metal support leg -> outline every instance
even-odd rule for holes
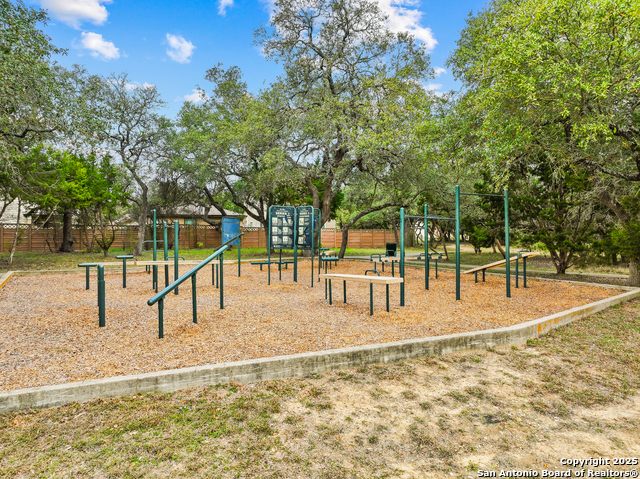
[[[216,286],[215,285],[215,265],[213,262],[211,265],[212,269],[211,276],[212,285]]]
[[[370,315],[373,315],[373,283],[370,283]]]
[[[482,272],[482,281],[485,282],[485,274],[486,270],[483,269]]]
[[[475,275],[475,283],[478,283],[478,273],[476,270]]]
[[[527,288],[527,276],[526,271],[527,259],[525,256],[523,259],[523,287],[526,288]]]
[[[519,288],[519,259],[516,259],[515,264],[515,287],[518,288]]]
[[[389,284],[386,284],[386,309],[388,313],[389,311]]]
[[[127,272],[126,268],[127,264],[127,259],[123,259],[123,288],[126,288],[126,278]]]
[[[343,293],[344,303],[348,302],[347,301],[346,288],[346,281],[347,280],[343,281]]]
[[[197,296],[196,287],[196,274],[195,274],[191,277],[192,289],[192,301],[193,319],[193,323],[197,323],[197,301],[196,294]]]
[[[106,305],[105,304],[105,289],[104,270],[104,266],[98,264],[98,296],[99,318],[99,327],[105,327],[106,323],[105,316]]]
[[[328,280],[329,296],[329,304],[332,305],[332,283],[331,279]]]
[[[224,309],[224,285],[223,262],[224,262],[223,258],[224,254],[221,254],[219,258],[220,258],[219,271],[218,285],[220,290],[220,309]]]
[[[220,286],[220,272],[219,265],[217,264],[215,265],[216,279],[216,288],[217,290]]]
[[[435,277],[437,280],[438,276],[438,259],[435,259]]]
[[[86,267],[86,290],[89,290],[90,288],[90,267]]]
[[[394,272],[394,263],[393,259],[391,263],[392,265],[392,277],[396,276],[395,275]]]
[[[327,280],[325,277],[325,299],[329,298],[328,297],[328,287]]]
[[[165,289],[169,284],[169,270],[168,265],[166,265],[164,266],[165,272]]]
[[[164,298],[161,298],[158,302],[158,323],[159,339],[163,339],[163,306]]]

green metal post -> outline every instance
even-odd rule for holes
[[[282,247],[279,251],[279,268],[278,266],[279,272],[279,281],[283,280],[282,279],[282,274],[281,270],[282,266]]]
[[[223,297],[224,293],[224,280],[223,269],[224,257],[224,253],[222,253],[219,257],[219,273],[220,271],[219,278],[220,300],[220,309],[224,309],[224,301]]]
[[[97,267],[98,273],[98,296],[99,318],[99,327],[105,327],[106,320],[105,319],[105,308],[106,310],[105,301],[105,291],[104,268],[100,263]]]
[[[424,250],[425,258],[424,257],[425,265],[425,290],[429,290],[429,277],[430,273],[429,269],[430,265],[429,266],[428,243],[428,218],[427,220],[428,212],[428,207],[425,203],[424,208],[424,238],[425,246]]]
[[[87,266],[86,269],[86,290],[89,290],[90,288],[90,267]]]
[[[196,294],[197,296],[196,287],[196,274],[195,274],[191,277],[192,287],[192,303],[193,319],[193,323],[197,323],[197,301]]]
[[[314,245],[315,225],[314,227],[315,220],[315,216],[313,208],[312,207],[312,212],[310,222],[311,220],[311,227],[310,225],[311,235],[311,287],[313,287],[314,281]]]
[[[510,257],[509,224],[509,199],[508,190],[506,187],[504,191],[505,223],[505,239],[506,261],[506,294],[507,298],[511,298],[510,277]]]
[[[267,237],[268,259],[268,285],[270,285],[270,281],[271,249],[271,242],[270,244],[271,238],[272,224],[271,211],[271,207],[269,207],[268,216],[268,224]]]
[[[373,283],[370,283],[370,315],[373,315]],[[403,284],[402,282],[401,285]]]
[[[157,261],[157,225],[156,210],[153,210],[153,261]],[[158,292],[158,269],[157,265],[153,265],[152,283],[156,293]]]
[[[164,261],[168,261],[168,238],[167,223],[163,221],[163,227],[164,249]],[[169,272],[168,265],[164,264],[165,276],[165,286],[166,288],[169,284]]]
[[[241,277],[241,249],[242,237],[238,239],[238,277]]]
[[[404,282],[405,274],[405,210],[403,206],[400,210],[400,275],[403,279],[403,281],[400,285],[400,306],[405,306],[405,286]],[[373,314],[372,283],[370,289],[371,297],[371,314]]]
[[[163,306],[164,298],[161,298],[158,302],[158,323],[159,339],[163,339]]]
[[[294,210],[294,265],[293,278],[294,282],[297,282],[297,260],[298,254],[297,255],[298,233],[298,220],[297,207]]]
[[[456,246],[456,301],[460,300],[460,190],[459,185],[455,185],[455,224]]]
[[[125,257],[126,258],[122,258],[123,264],[123,288],[127,289],[126,288],[126,274],[127,274],[126,270],[127,258]]]
[[[179,245],[179,224],[176,219],[174,222],[174,281],[179,278],[179,267],[178,263]],[[174,290],[174,294],[178,296],[178,286]]]

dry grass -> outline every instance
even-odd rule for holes
[[[150,274],[138,273],[128,275],[127,290],[122,290],[120,273],[106,274],[107,297],[106,328],[98,328],[95,276],[90,291],[84,289],[84,274],[55,274],[13,277],[0,292],[0,388],[5,390],[216,363],[425,337],[508,326],[616,295],[618,290],[564,283],[532,280],[528,289],[512,289],[513,298],[506,300],[503,278],[488,275],[486,283],[473,284],[473,276],[462,276],[462,301],[456,303],[454,273],[442,272],[438,280],[432,279],[430,290],[425,292],[423,270],[407,267],[407,305],[399,308],[399,286],[391,286],[391,311],[386,313],[384,287],[375,285],[375,315],[369,316],[369,284],[349,283],[347,287],[348,304],[342,302],[342,284],[334,285],[334,303],[331,307],[324,298],[324,284],[310,288],[309,262],[303,262],[299,272],[299,284],[292,283],[292,269],[284,270],[282,282],[278,281],[278,272],[272,272],[272,286],[267,286],[267,274],[256,266],[243,265],[243,277],[237,278],[235,266],[225,266],[225,310],[219,310],[218,291],[212,286],[208,268],[198,276],[198,324],[192,323],[190,282],[180,286],[180,296],[170,295],[165,302],[164,340],[157,339],[157,307],[150,307],[145,303],[152,295]],[[335,272],[361,274],[369,266],[365,262],[341,262]]]

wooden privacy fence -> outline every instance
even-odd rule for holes
[[[62,235],[62,228],[43,228],[31,225],[22,225],[16,231],[16,225],[0,224],[0,253],[9,252],[17,231],[18,237],[17,252],[45,252],[56,251],[60,246]],[[193,249],[198,248],[214,248],[221,244],[221,233],[211,226],[179,225],[180,229],[179,240],[179,248]],[[348,246],[352,248],[384,248],[385,243],[396,242],[394,232],[390,230],[350,230],[349,235]],[[108,227],[107,234],[109,238],[113,232],[116,238],[110,248],[115,249],[132,250],[135,245],[138,233],[138,226],[116,226],[112,229]],[[240,228],[245,234],[242,238],[242,247],[266,248],[266,236],[263,228],[250,227]],[[94,234],[100,238],[100,231],[75,227],[72,231],[74,250],[84,250],[94,243]],[[342,245],[342,235],[340,230],[328,229],[322,229],[322,243],[324,247],[337,248]],[[169,228],[168,241],[172,248],[173,242],[173,229]],[[163,239],[163,229],[158,227],[157,234],[158,241]],[[146,239],[152,239],[152,227],[148,227]],[[149,243],[145,249],[151,248]]]

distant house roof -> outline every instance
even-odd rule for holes
[[[194,206],[188,207],[181,207],[177,208],[171,212],[158,212],[158,217],[198,217],[203,215],[204,211],[204,207]],[[212,206],[209,211],[209,217],[218,217],[222,216],[220,211],[216,207]],[[225,209],[225,216],[236,217],[242,217],[245,215],[229,210]]]
[[[193,207],[179,207],[174,210],[165,212],[159,211],[157,213],[157,219],[161,218],[165,219],[170,218],[197,218],[202,216],[204,212],[204,207],[191,206]],[[132,225],[138,225],[138,216],[127,213],[117,220],[117,224]],[[211,219],[218,219],[222,217],[220,211],[216,208],[212,206],[209,212],[208,217]],[[237,218],[242,219],[245,215],[225,209],[225,213],[227,217]]]

